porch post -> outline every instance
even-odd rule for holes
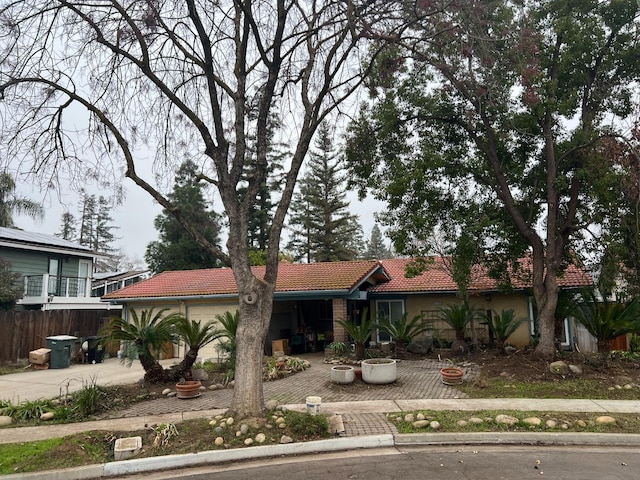
[[[344,329],[336,320],[348,320],[347,313],[347,303],[346,299],[342,298],[333,298],[332,301],[333,325],[334,340],[340,342],[344,342],[348,341],[346,333]]]

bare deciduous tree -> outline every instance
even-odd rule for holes
[[[0,0],[0,133],[2,158],[15,159],[20,169],[29,171],[47,188],[90,180],[120,188],[123,175],[148,192],[162,207],[173,214],[202,246],[232,265],[240,297],[236,376],[233,405],[239,416],[255,415],[263,409],[261,366],[263,347],[271,316],[281,230],[301,164],[318,125],[358,89],[362,81],[363,58],[371,58],[371,43],[374,30],[393,36],[399,14],[395,2],[342,0],[219,0]],[[247,242],[248,214],[268,171],[268,120],[275,108],[286,128],[278,135],[291,144],[292,155],[270,231],[265,274],[258,279],[249,266]],[[227,252],[219,252],[168,198],[162,185],[170,183],[164,175],[188,158],[201,167],[199,179],[217,186],[228,222]],[[253,175],[246,179],[248,138],[255,138]]]

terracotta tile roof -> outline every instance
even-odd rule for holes
[[[102,297],[106,300],[161,297],[233,295],[238,293],[232,270],[227,268],[167,271]],[[376,260],[366,261],[334,262],[326,263],[298,264],[280,263],[276,292],[286,292],[341,291],[350,292],[379,269],[381,264]],[[265,267],[253,267],[254,273],[260,277],[264,275]]]
[[[405,278],[405,267],[413,260],[408,258],[384,260],[380,261],[391,278],[389,282],[379,284],[370,288],[369,292],[382,293],[397,293],[404,292],[408,293],[425,292],[454,292],[459,289],[445,268],[444,259],[436,256],[432,265],[423,273],[412,278]],[[559,285],[565,288],[591,286],[593,281],[587,272],[571,264],[564,272],[559,281]],[[479,291],[493,291],[498,290],[497,282],[487,276],[486,268],[478,267],[473,274],[470,290]],[[530,281],[524,278],[514,276],[511,280],[514,289],[521,289],[530,287]],[[527,258],[520,261],[521,266],[524,271],[531,271],[531,261]]]

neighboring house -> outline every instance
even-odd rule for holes
[[[396,320],[406,313],[409,319],[420,314],[442,337],[452,337],[453,332],[438,318],[438,308],[447,304],[460,303],[456,287],[438,258],[423,274],[407,279],[404,274],[408,259],[377,260],[300,264],[280,263],[271,322],[265,350],[270,351],[271,341],[288,338],[291,349],[299,351],[311,351],[322,348],[332,340],[349,341],[337,320],[344,319],[357,322],[364,309],[386,315]],[[105,295],[103,300],[125,305],[125,317],[130,308],[138,310],[167,308],[173,312],[180,312],[191,320],[215,321],[215,315],[229,311],[234,312],[238,307],[238,293],[231,268],[202,270],[167,271],[118,291]],[[536,314],[527,282],[522,280],[512,281],[513,289],[508,293],[503,292],[482,270],[478,270],[469,289],[472,304],[483,310],[515,309],[516,314],[529,320],[509,341],[518,347],[529,344]],[[592,280],[586,272],[571,265],[559,280],[560,288],[579,288],[592,285]],[[215,346],[209,346],[201,351],[201,357],[216,357]],[[486,325],[478,325],[480,337],[486,339],[489,333]],[[379,332],[374,332],[371,342],[389,341]],[[254,272],[259,276],[264,272],[264,267],[253,267]],[[173,355],[181,356],[176,347]]]
[[[150,270],[129,270],[131,271],[117,272],[97,272],[93,274],[92,289],[91,293],[93,297],[99,297],[123,288],[149,278],[150,274]]]
[[[11,270],[20,274],[20,281],[24,287],[24,296],[17,301],[17,308],[32,310],[82,309],[105,309],[105,304],[91,296],[91,285],[93,266],[96,256],[90,248],[50,235],[7,228],[0,228],[0,257],[10,263]]]

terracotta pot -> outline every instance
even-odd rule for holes
[[[356,367],[354,371],[355,375],[355,378],[358,380],[362,380],[362,372],[361,368],[357,367]]]
[[[200,396],[200,392],[201,382],[197,380],[188,380],[184,382],[176,384],[177,397],[183,399],[195,398]]]
[[[461,384],[463,380],[464,371],[462,369],[455,367],[445,367],[440,370],[442,382],[447,385],[454,385]]]
[[[331,382],[339,384],[348,384],[352,383],[355,379],[355,371],[354,367],[350,366],[340,365],[342,366],[335,366],[331,368]]]

